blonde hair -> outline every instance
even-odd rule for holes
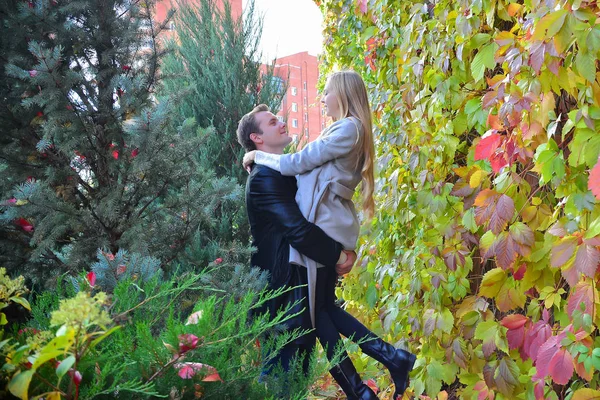
[[[361,169],[362,183],[361,191],[362,195],[362,206],[368,219],[373,216],[375,206],[373,197],[374,189],[374,144],[372,128],[372,119],[370,106],[366,89],[363,79],[359,74],[351,70],[344,70],[330,75],[326,83],[327,90],[333,92],[337,97],[340,113],[339,119],[350,117],[354,117],[360,121],[362,128],[362,138],[360,134],[357,140],[361,145],[362,149],[358,163],[362,163]]]

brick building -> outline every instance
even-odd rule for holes
[[[301,142],[314,141],[326,125],[326,117],[317,92],[317,83],[319,74],[317,57],[304,52],[278,58],[275,62],[274,74],[287,83],[287,91],[282,102],[281,109],[277,115],[287,121],[288,133],[297,141]]]

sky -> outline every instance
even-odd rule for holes
[[[322,50],[322,15],[317,5],[311,0],[255,0],[256,6],[260,13],[264,14],[264,27],[261,42],[263,53],[263,61],[269,61],[276,57],[281,57],[305,51],[317,56]],[[303,30],[302,34],[296,34],[300,26]],[[246,6],[246,0],[242,4]]]

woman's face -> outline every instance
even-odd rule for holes
[[[323,94],[321,97],[321,103],[325,106],[326,114],[331,117],[335,119],[340,119],[340,110],[337,96],[330,88],[329,81],[325,86]]]

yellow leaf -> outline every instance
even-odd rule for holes
[[[522,5],[520,4],[514,3],[510,3],[507,8],[508,14],[512,17],[514,17],[519,11],[522,7]]]
[[[600,400],[600,391],[588,388],[582,388],[584,389],[580,389],[573,393],[571,400]]]
[[[51,392],[46,396],[46,400],[61,400],[61,397],[60,392]]]
[[[8,386],[9,391],[15,396],[20,398],[23,400],[28,400],[28,389],[33,375],[36,370],[30,369],[30,370],[19,372],[15,375],[9,383]]]
[[[470,179],[469,183],[471,188],[475,188],[478,187],[481,183],[483,179],[487,174],[487,172],[483,170],[478,170],[474,173],[473,173]]]
[[[507,279],[505,271],[500,268],[494,268],[486,273],[483,278],[479,292],[479,296],[484,296],[490,298],[495,298],[499,292],[502,288]]]

